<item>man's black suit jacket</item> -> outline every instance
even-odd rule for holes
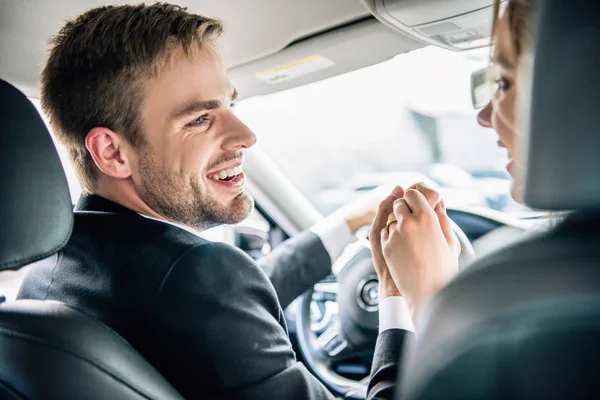
[[[209,242],[175,226],[145,218],[117,204],[97,196],[82,198],[76,209],[74,229],[70,242],[57,256],[35,265],[23,282],[19,298],[59,300],[102,321],[122,336],[168,380],[185,398],[302,399],[329,399],[334,397],[296,359],[289,340],[284,317],[274,286],[282,290],[287,301],[330,270],[331,262],[320,240],[312,233],[302,234],[270,256],[264,265],[274,281],[272,285],[264,270],[243,252],[229,245]],[[404,331],[395,330],[380,335],[374,362],[370,396],[374,398],[388,398],[394,386],[397,362]]]

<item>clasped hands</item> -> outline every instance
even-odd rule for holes
[[[458,260],[460,253],[460,245],[452,229],[451,221],[447,215],[444,203],[440,198],[439,193],[422,183],[417,183],[405,191],[400,187],[396,187],[389,196],[380,203],[371,228],[370,237],[374,266],[379,278],[379,295],[380,301],[389,296],[403,296],[409,306],[413,321],[416,322],[419,311],[428,298],[448,283],[458,273]]]

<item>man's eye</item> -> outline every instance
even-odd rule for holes
[[[190,123],[189,125],[192,126],[197,126],[204,125],[202,124],[206,121],[207,117],[208,116],[204,115],[197,118],[191,122]]]

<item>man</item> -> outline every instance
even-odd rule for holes
[[[42,78],[41,102],[56,136],[67,148],[86,194],[77,205],[73,235],[55,263],[40,263],[29,273],[18,297],[59,300],[103,321],[126,339],[187,398],[304,399],[327,399],[333,396],[295,359],[275,287],[286,304],[329,271],[332,263],[346,243],[339,236],[348,236],[369,218],[368,212],[346,217],[345,222],[328,221],[293,239],[262,262],[264,270],[242,252],[228,245],[205,241],[195,233],[216,225],[237,223],[247,217],[254,203],[244,186],[243,153],[255,143],[256,137],[230,110],[236,95],[223,66],[216,42],[222,31],[221,22],[188,13],[184,8],[166,4],[105,7],[93,9],[66,24],[55,38]],[[393,317],[382,323],[370,396],[389,393],[395,379],[395,365],[406,330]],[[384,274],[381,283],[387,288],[392,280]],[[397,315],[396,309],[381,314]]]

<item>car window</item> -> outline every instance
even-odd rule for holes
[[[325,215],[365,192],[383,185],[409,184],[422,180],[437,186],[449,206],[476,206],[517,213],[525,209],[511,200],[509,193],[509,178],[504,169],[508,160],[506,151],[498,147],[496,132],[478,126],[470,95],[470,77],[472,72],[488,64],[490,48],[458,53],[434,47],[428,47],[398,56],[385,62],[312,84],[268,95],[254,97],[240,101],[235,110],[239,117],[253,129],[261,146],[280,166],[287,175]]]

